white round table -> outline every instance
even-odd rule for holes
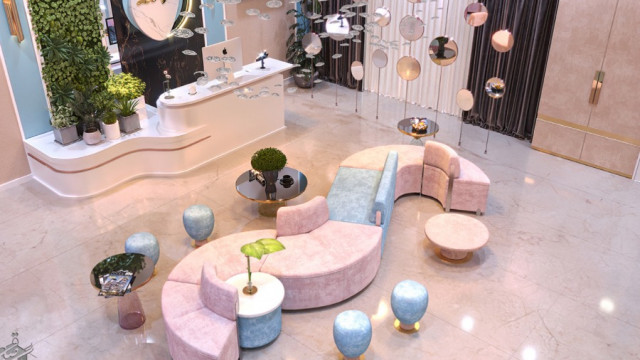
[[[479,249],[487,243],[489,238],[489,231],[483,223],[476,219],[465,215],[447,213],[437,215],[429,219],[425,225],[425,233],[431,242],[432,242],[440,248],[440,254],[445,260],[462,261],[468,261],[473,256],[473,251]]]
[[[252,272],[252,282],[253,286],[257,287],[258,291],[252,295],[244,294],[242,290],[247,285],[248,277],[246,273],[238,274],[225,281],[238,289],[239,297],[238,326],[239,343],[242,348],[254,348],[263,346],[275,340],[281,331],[281,305],[284,298],[284,288],[281,282],[275,277],[266,273]]]

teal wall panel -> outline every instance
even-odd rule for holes
[[[207,39],[206,46],[211,45],[225,40],[225,31],[224,27],[221,23],[224,17],[223,4],[216,2],[215,3],[214,9],[204,8],[205,24],[206,29],[207,27]]]
[[[14,2],[17,6],[22,29],[25,39],[19,44],[15,36],[11,36],[7,22],[4,6],[0,6],[0,42],[11,85],[25,137],[29,138],[50,131],[49,114],[44,88],[36,60],[36,57],[26,16],[24,3],[19,0]]]

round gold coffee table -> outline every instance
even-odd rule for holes
[[[429,240],[439,247],[439,256],[444,260],[458,263],[465,262],[471,259],[473,255],[473,251],[482,247],[488,242],[489,236],[489,231],[483,223],[476,219],[465,215],[445,213],[437,215],[429,219],[425,225],[425,233]]]
[[[398,130],[403,134],[408,135],[412,137],[411,144],[416,145],[424,145],[421,140],[422,137],[431,136],[435,135],[439,130],[439,126],[433,121],[426,118],[421,118],[414,117],[410,118],[406,118],[399,121],[397,125]],[[417,122],[422,122],[426,124],[426,132],[416,132],[411,124]]]
[[[286,201],[294,198],[302,194],[305,190],[307,186],[307,178],[301,171],[292,168],[286,167],[278,172],[278,178],[270,189],[266,184],[262,175],[252,170],[245,171],[236,179],[236,190],[241,196],[258,203],[258,210],[261,215],[271,217],[275,217],[279,208],[286,205]]]

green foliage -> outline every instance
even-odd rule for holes
[[[112,95],[104,89],[101,90],[97,87],[82,91],[74,90],[74,100],[71,104],[74,114],[84,122],[85,131],[90,132],[97,130],[99,121],[107,114],[113,112],[115,104]]]
[[[278,170],[282,169],[286,165],[287,161],[286,155],[280,150],[275,148],[270,147],[268,148],[264,148],[257,151],[252,155],[251,161],[251,165],[253,169],[260,171],[267,171]]]
[[[32,23],[36,36],[36,41],[44,59],[42,72],[52,107],[64,106],[72,101],[74,90],[82,92],[98,87],[98,93],[102,90],[110,74],[109,65],[110,56],[106,48],[102,44],[103,26],[98,1],[80,0],[29,0],[28,4],[32,19]]]
[[[260,260],[263,255],[272,253],[283,250],[285,249],[284,245],[277,240],[272,238],[264,238],[256,241],[252,243],[246,244],[241,247],[241,251],[245,256],[249,257],[253,257]]]
[[[122,73],[111,76],[107,82],[107,90],[120,102],[124,102],[132,100],[142,95],[143,95],[146,85],[142,80],[128,73]]]
[[[305,77],[310,78],[313,74],[300,71],[303,69],[313,70],[311,66],[324,61],[320,54],[311,59],[306,57],[306,53],[301,41],[305,35],[311,31],[311,20],[307,18],[304,14],[305,9],[321,9],[322,7],[318,0],[302,0],[300,10],[296,7],[287,11],[287,14],[293,14],[296,22],[288,27],[291,33],[286,43],[287,46],[286,57],[287,62],[300,66],[293,69],[292,74],[304,74]]]
[[[74,115],[73,110],[70,106],[59,106],[51,110],[52,116],[51,123],[53,127],[58,128],[63,128],[77,124],[78,120],[76,116]]]
[[[111,111],[107,113],[106,113],[103,118],[103,123],[109,125],[115,124],[117,121],[117,116],[115,112]]]
[[[138,104],[138,100],[136,99],[132,99],[134,100],[130,100],[122,102],[117,102],[115,108],[118,114],[122,117],[127,117],[132,115],[136,113],[136,108]]]

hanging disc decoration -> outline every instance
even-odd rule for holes
[[[326,21],[325,24],[326,33],[333,39],[337,41],[340,41],[345,39],[350,30],[349,20],[341,14],[335,14],[329,16]]]
[[[358,81],[362,80],[364,76],[364,71],[363,64],[359,61],[354,61],[351,65],[351,73],[354,79]]]
[[[458,47],[455,41],[448,37],[444,36],[439,36],[432,40],[429,46],[429,55],[431,60],[436,64],[442,66],[447,66],[452,64],[456,61],[458,54]]]
[[[389,25],[391,21],[391,14],[389,10],[389,9],[383,7],[381,8],[377,8],[374,13],[373,16],[373,20],[377,25],[381,27],[385,27]]]
[[[302,40],[302,46],[307,54],[313,55],[317,55],[322,49],[322,43],[320,37],[315,33],[310,32],[310,33],[305,34]]]
[[[372,54],[372,61],[374,65],[378,68],[385,68],[388,62],[388,57],[386,53],[386,52],[381,49],[376,49]]]
[[[421,38],[424,32],[424,24],[422,20],[417,17],[410,15],[406,15],[400,22],[399,28],[401,36],[405,39],[411,41],[415,41]]]
[[[468,24],[474,27],[482,26],[486,21],[488,17],[488,11],[484,4],[480,3],[472,3],[467,6],[464,13],[464,18],[467,23]]]
[[[513,47],[514,43],[514,38],[509,30],[499,30],[492,35],[491,40],[492,47],[499,52],[508,52]]]
[[[400,77],[405,80],[410,81],[415,80],[419,76],[421,72],[421,68],[420,64],[416,58],[409,56],[404,56],[398,60],[396,67],[397,72]]]
[[[474,104],[474,100],[473,95],[468,89],[461,89],[457,92],[456,97],[456,103],[460,109],[464,111],[468,111],[472,109]]]
[[[498,99],[503,97],[505,93],[505,89],[506,85],[503,79],[497,77],[493,77],[486,81],[485,90],[488,96],[495,99]]]

